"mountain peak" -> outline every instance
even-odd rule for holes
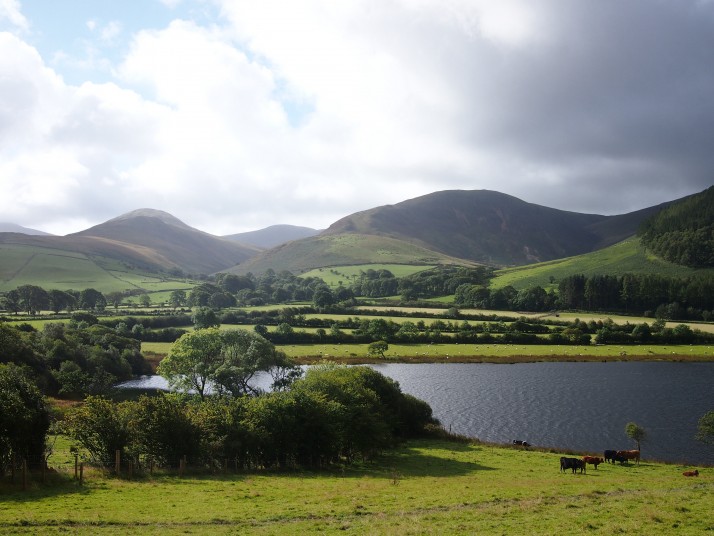
[[[137,218],[154,218],[159,220],[166,224],[188,229],[191,226],[189,226],[174,216],[167,212],[160,210],[149,208],[140,208],[126,213],[112,219],[106,223],[115,222]]]

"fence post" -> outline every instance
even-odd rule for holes
[[[11,463],[11,483],[15,485],[15,477],[16,459],[15,455],[13,452]]]
[[[46,481],[46,478],[47,462],[45,458],[43,457],[41,464],[41,477],[43,485]]]
[[[154,461],[153,458],[149,460],[149,463],[150,475],[153,476],[154,465]]]
[[[121,452],[118,448],[115,452],[115,472],[117,476],[120,476],[121,458]]]
[[[74,457],[74,479],[77,480],[78,478],[78,454],[75,454]]]
[[[25,458],[23,458],[22,463],[22,487],[23,491],[27,491],[27,463]]]
[[[224,460],[224,473],[227,474],[228,472],[228,460],[226,457]]]
[[[130,460],[128,462],[128,479],[131,479],[133,474],[133,462],[134,461]]]
[[[80,463],[79,468],[79,484],[82,485],[83,483],[83,463]]]

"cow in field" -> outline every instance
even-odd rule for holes
[[[573,474],[575,474],[579,468],[581,473],[586,472],[586,465],[584,461],[580,459],[576,458],[560,457],[560,471],[565,472],[569,469],[571,469]]]
[[[619,460],[621,464],[625,462],[623,461],[635,460],[638,465],[640,460],[640,450],[625,450],[623,451],[617,451],[616,456]]]
[[[604,458],[605,462],[610,462],[614,464],[616,460],[615,459],[617,452],[616,450],[605,450],[604,453]]]
[[[683,472],[683,475],[686,477],[690,477],[699,476],[699,474],[698,470],[693,470],[695,471],[687,471]]]
[[[584,463],[589,464],[595,465],[595,469],[597,469],[600,463],[604,463],[604,459],[600,457],[590,456],[584,456],[583,459]]]
[[[519,440],[513,440],[513,445],[516,445],[526,447],[530,447],[531,445],[525,441]]]

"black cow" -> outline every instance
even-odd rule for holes
[[[525,447],[530,447],[531,445],[525,441],[519,440],[513,440],[513,445],[517,445]]]
[[[586,472],[586,464],[582,459],[574,458],[560,457],[560,471],[565,472],[569,469],[571,469],[573,474],[575,474],[579,468],[581,473]]]
[[[605,462],[613,463],[614,464],[616,460],[615,459],[617,455],[617,451],[615,450],[605,450],[604,452],[604,456]]]

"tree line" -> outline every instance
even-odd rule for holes
[[[13,326],[0,322],[0,364],[12,363],[30,370],[43,393],[66,398],[80,398],[87,394],[104,393],[116,383],[138,375],[150,373],[150,368],[140,351],[141,343],[134,338],[120,334],[114,329],[96,323],[96,317],[86,313],[75,313],[70,323],[48,323],[39,331],[28,324]]]

